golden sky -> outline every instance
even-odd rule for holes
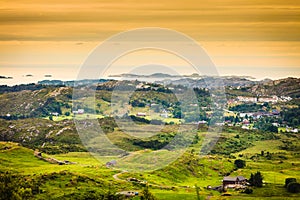
[[[168,0],[121,0],[117,1],[111,0],[53,0],[49,1],[35,0],[0,0],[0,75],[13,75],[18,72],[26,72],[42,70],[42,68],[50,68],[54,71],[59,69],[65,71],[70,70],[74,74],[87,56],[99,43],[114,34],[131,29],[146,27],[159,27],[172,29],[184,33],[198,41],[206,50],[222,73],[227,74],[243,73],[261,78],[270,77],[300,76],[300,0]],[[271,73],[267,73],[270,68]]]

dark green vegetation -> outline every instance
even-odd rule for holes
[[[296,178],[287,178],[285,181],[285,187],[286,187],[288,192],[295,193],[300,193],[300,184],[298,183]]]
[[[237,105],[233,107],[230,107],[231,112],[232,111],[247,112],[251,112],[264,111],[266,109],[270,110],[270,107],[268,103],[260,104],[252,103],[254,104],[243,104]]]
[[[243,130],[240,129],[235,127],[225,127],[223,130],[229,134],[223,134],[218,140],[216,144],[211,151],[212,154],[219,154],[230,155],[233,153],[239,152],[252,146],[255,141],[268,140],[272,140],[279,139],[279,134],[277,134],[270,132]],[[298,136],[296,135],[290,137],[298,138]],[[287,137],[283,136],[281,136],[285,138]]]
[[[251,172],[250,180],[249,178],[249,183],[253,186],[258,187],[262,187],[263,185],[263,177],[262,175],[259,171],[253,174]]]
[[[283,121],[284,120],[288,122],[286,123],[290,126],[299,126],[300,124],[300,112],[299,108],[290,108],[292,109],[287,109],[282,112]]]
[[[39,90],[46,87],[47,86],[32,84],[22,84],[24,85],[19,85],[11,86],[1,85],[0,88],[0,94],[12,92],[17,92],[25,90],[36,91],[34,90]]]
[[[296,182],[292,182],[288,184],[287,188],[288,192],[295,193],[300,193],[300,184]]]
[[[238,159],[234,161],[235,166],[238,168],[244,168],[246,166],[246,162],[244,160]]]

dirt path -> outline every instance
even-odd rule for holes
[[[126,180],[120,179],[118,176],[122,174],[128,172],[124,170],[124,171],[118,173],[113,175],[113,178],[118,181],[128,181]]]
[[[120,175],[127,172],[125,169],[124,171],[122,171],[113,175],[113,178],[118,181],[129,182],[131,182],[125,179],[122,179],[118,177]],[[160,185],[148,183],[148,186],[158,187],[159,188],[169,189],[175,186]]]

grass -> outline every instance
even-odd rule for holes
[[[42,169],[51,166],[46,162],[42,161],[37,158],[33,156],[33,150],[32,150],[19,146],[15,143],[11,143],[1,142],[0,145],[0,150],[1,148],[0,154],[1,168],[0,170],[3,172],[8,171],[17,172],[21,173],[28,174],[35,171],[36,172],[40,171]]]
[[[78,172],[81,173],[95,176],[97,174],[101,171],[100,175],[96,176],[112,176],[115,172],[115,171],[108,169],[90,154],[85,152],[75,152],[66,154],[52,155],[43,155],[47,157],[51,157],[62,160],[68,160],[72,162],[78,162],[74,165],[63,165],[51,164],[45,161],[39,159],[34,156],[34,151],[21,146],[19,146],[15,143],[0,142],[0,149],[2,149],[0,152],[1,167],[0,169],[2,172],[7,171],[12,171],[27,175],[32,175],[38,173],[50,173],[64,171]],[[7,148],[7,150],[2,150]]]
[[[197,198],[195,189],[193,188],[188,188],[184,190],[183,189],[172,191],[164,191],[158,190],[156,189],[152,190],[153,194],[159,199],[166,200],[173,200],[175,195],[176,197],[176,198],[184,200],[195,200]]]
[[[282,143],[280,140],[267,140],[265,141],[257,141],[252,144],[255,145],[251,147],[241,151],[235,154],[237,156],[239,154],[260,154],[261,152],[261,151],[273,153],[285,152],[287,151],[281,150],[280,151],[279,146],[283,144]]]
[[[299,199],[299,195],[295,194],[288,193],[282,184],[265,184],[264,187],[260,188],[256,188],[253,193],[249,195],[245,194],[238,193],[237,195],[236,192],[233,196],[233,199],[245,199],[243,198],[250,199],[266,199],[266,198],[282,200],[280,199]]]
[[[72,113],[70,116],[61,115],[57,116],[51,116],[53,117],[53,121],[72,120],[75,118],[76,120],[91,119],[100,119],[106,117],[100,114],[90,114],[86,113],[84,114],[77,114],[75,117]],[[44,119],[48,119],[49,121],[49,117],[44,117]]]
[[[138,151],[131,154],[121,159],[120,160],[120,164],[117,166],[122,169],[126,169],[130,171],[135,171],[139,170],[146,171],[151,171],[155,169],[159,169],[166,166],[171,162],[172,162],[178,158],[181,154],[180,152],[176,151],[172,152],[165,150],[152,151],[150,150],[141,150],[143,151]]]
[[[134,171],[121,174],[118,178],[125,179],[131,177],[147,181],[151,191],[159,199],[196,199],[195,185],[200,186],[200,194],[203,198],[218,199],[296,199],[300,197],[299,194],[293,194],[287,193],[283,187],[285,179],[290,177],[294,177],[300,180],[300,161],[295,152],[284,151],[279,149],[281,142],[277,140],[254,141],[252,146],[234,154],[238,158],[242,159],[246,161],[246,167],[242,169],[234,170],[234,163],[235,158],[219,155],[199,157],[195,154],[187,153],[193,149],[197,150],[201,145],[196,144],[188,149],[183,155],[173,152],[175,156],[181,155],[175,162],[169,164],[165,167],[151,172],[138,172]],[[32,177],[44,177],[45,179],[41,187],[44,192],[35,197],[44,199],[50,196],[53,198],[63,198],[64,195],[70,195],[74,193],[84,193],[88,188],[90,189],[103,191],[109,189],[109,182],[116,191],[129,190],[141,191],[141,186],[133,183],[116,181],[112,176],[121,171],[117,169],[109,169],[104,166],[107,161],[113,160],[117,160],[123,168],[130,169],[134,169],[144,163],[148,167],[155,159],[155,155],[166,161],[172,158],[172,154],[165,150],[156,151],[146,150],[133,151],[128,157],[121,158],[109,156],[95,157],[87,152],[71,152],[63,154],[49,155],[43,155],[61,160],[66,160],[77,163],[73,165],[61,165],[53,164],[40,160],[33,155],[33,150],[20,146],[15,143],[5,142],[0,142],[0,172],[9,171]],[[219,192],[205,189],[208,185],[215,186],[221,185],[224,174],[231,172],[230,176],[241,175],[249,178],[251,173],[254,173],[259,170],[263,175],[265,184],[263,188],[255,188],[253,194],[249,195],[240,193],[236,191],[227,191],[233,196],[227,197],[221,197]],[[267,150],[272,156],[270,160],[267,159],[266,154]],[[227,137],[234,137],[236,132],[228,133]],[[116,137],[117,132],[109,133],[110,137]],[[85,177],[83,181],[79,181],[78,177]],[[262,151],[266,151],[264,155],[260,155]],[[200,138],[204,134],[199,133]]]

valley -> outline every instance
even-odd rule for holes
[[[247,81],[243,85],[235,76],[233,85],[233,79],[227,79],[224,96],[219,88],[191,87],[195,98],[186,94],[189,86],[182,84],[166,85],[136,81],[108,81],[72,87],[64,85],[30,85],[12,88],[2,86],[0,97],[0,195],[2,200],[14,194],[16,199],[171,199],[298,199],[300,195],[297,188],[297,183],[293,181],[295,190],[285,182],[291,177],[300,182],[300,144],[298,128],[300,128],[298,87],[292,86],[298,79],[272,81],[272,83]],[[242,177],[248,180],[244,183],[227,184],[226,180]],[[261,176],[260,184],[256,184],[252,177],[259,172]],[[281,87],[286,87],[283,96],[282,91]]]

